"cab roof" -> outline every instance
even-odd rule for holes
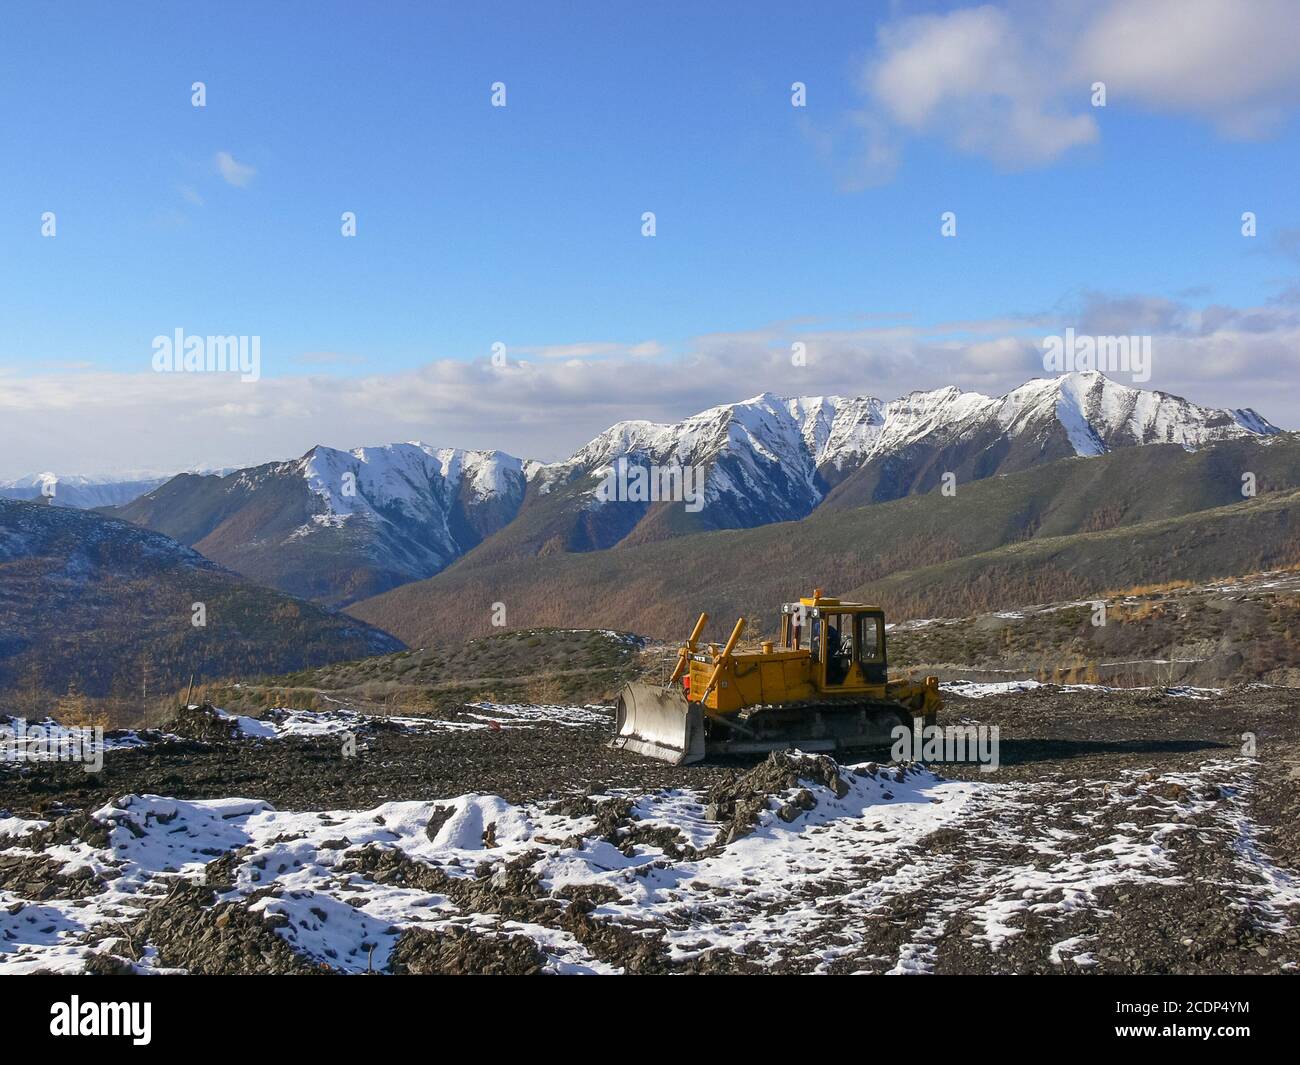
[[[809,609],[849,612],[882,612],[882,608],[876,605],[845,601],[822,594],[818,594],[819,590],[814,595],[800,598],[797,602],[783,604],[783,613],[791,613],[796,612],[800,606]]]

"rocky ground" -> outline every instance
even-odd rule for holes
[[[588,707],[479,705],[448,709],[431,718],[373,718],[343,713],[272,713],[259,721],[195,712],[108,752],[102,774],[55,762],[0,762],[0,971],[379,972],[1285,972],[1300,962],[1300,690],[1254,686],[1220,692],[983,686],[950,695],[941,723],[998,725],[1000,768],[987,774],[970,764],[888,765],[888,750],[674,768],[606,748],[609,712]]]

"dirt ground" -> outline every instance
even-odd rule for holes
[[[583,916],[592,909],[530,883],[502,903],[496,884],[515,875],[503,864],[483,868],[481,892],[459,885],[450,894],[465,911],[507,915],[522,906],[531,925],[565,929],[604,963],[633,971],[1274,973],[1295,970],[1300,960],[1300,690],[1245,686],[1203,698],[1139,691],[1041,689],[970,699],[950,695],[940,722],[999,726],[1000,769],[989,774],[967,763],[932,766],[947,781],[988,785],[942,828],[873,848],[864,824],[844,816],[808,823],[807,833],[828,833],[820,850],[842,860],[791,868],[782,890],[800,901],[784,945],[735,947],[716,930],[772,919],[781,902],[749,900],[733,886],[717,885],[673,919],[700,932],[701,949],[692,955],[646,950],[646,935],[631,935],[625,913],[599,919]],[[356,758],[341,757],[339,738],[163,742],[110,753],[102,774],[50,763],[0,767],[0,817],[39,818],[65,825],[127,793],[191,799],[262,798],[283,811],[368,810],[387,802],[445,799],[471,792],[493,793],[513,804],[540,803],[587,794],[725,791],[762,759],[676,768],[608,748],[602,728],[548,726],[425,733],[380,724],[362,733]],[[472,971],[481,941],[428,931],[419,943],[407,936],[393,956],[392,971]],[[12,840],[0,844],[0,898],[25,898],[35,877],[66,893],[78,890]],[[605,827],[625,853],[655,855],[653,835],[625,808]],[[188,916],[151,913],[142,928],[200,928],[211,917],[210,900],[185,896],[154,905],[189,906]],[[489,953],[503,971],[541,971],[546,957],[524,936],[512,961],[501,954],[519,936],[513,931]],[[829,794],[804,782],[807,802],[777,788],[771,797],[793,821]],[[358,850],[348,860],[370,880],[425,875],[413,867],[373,868],[375,856]],[[839,765],[889,758],[879,750],[836,753]],[[191,971],[268,971],[235,959]],[[707,853],[722,854],[731,846],[720,837]],[[664,931],[648,918],[639,930]],[[5,882],[5,857],[16,870]]]
[[[1049,958],[1050,948],[1069,932],[1090,941],[1096,964],[1083,971],[1126,973],[1264,973],[1294,970],[1300,962],[1299,908],[1280,913],[1242,885],[1279,876],[1294,893],[1300,870],[1300,690],[1243,686],[1206,699],[1178,698],[1150,692],[1056,692],[1046,689],[974,700],[948,699],[950,718],[1000,726],[1001,764],[996,780],[1023,782],[1042,795],[1043,805],[1025,810],[1019,821],[1024,839],[1075,825],[1079,810],[1102,810],[1072,847],[1105,847],[1116,826],[1154,824],[1177,818],[1185,830],[1167,836],[1167,851],[1183,883],[1129,885],[1099,891],[1098,905],[1051,924],[1027,916],[1022,931],[994,954],[959,934],[941,939],[934,970],[941,972],[1062,972]],[[1012,843],[982,843],[976,830],[949,842],[957,865],[995,866]],[[1205,788],[1199,808],[1173,811],[1152,799],[1194,799],[1178,790]],[[1183,773],[1195,775],[1206,765],[1237,759],[1240,769],[1199,772],[1200,781],[1169,780]],[[1256,849],[1270,867],[1243,874],[1238,859]],[[971,766],[943,766],[949,778],[978,777]],[[1255,759],[1239,758],[1250,735]],[[906,903],[899,903],[894,919],[907,922]]]

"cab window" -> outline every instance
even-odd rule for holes
[[[878,663],[883,660],[883,617],[877,615],[861,614],[856,617],[857,632],[856,636],[857,662],[864,664]]]
[[[831,614],[826,617],[825,635],[827,644],[826,659],[826,683],[832,685],[842,684],[847,677],[853,661],[852,643],[853,639],[853,614]]]

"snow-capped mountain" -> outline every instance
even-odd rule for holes
[[[241,470],[223,477],[182,475],[119,510],[121,516],[162,531],[234,569],[287,590],[336,606],[436,572],[513,519],[524,496],[525,480],[521,460],[499,452],[432,448],[416,442],[343,451],[317,446],[298,459]]]
[[[23,500],[47,501],[49,505],[80,509],[123,506],[165,483],[181,472],[221,475],[230,472],[232,468],[201,465],[183,471],[172,469],[169,473],[153,470],[138,470],[117,474],[63,474],[47,471],[0,482],[0,498]]]
[[[996,400],[984,398],[984,407],[1008,434],[1022,435],[1054,420],[1064,429],[1076,455],[1097,455],[1118,446],[1157,443],[1177,443],[1190,450],[1221,440],[1251,435],[1271,435],[1280,431],[1250,409],[1227,410],[1202,407],[1169,393],[1125,387],[1098,372],[1066,374],[1055,378],[1035,379]]]
[[[855,506],[931,490],[950,472],[962,483],[1074,456],[1094,456],[1118,448],[1166,442],[1193,449],[1224,440],[1279,432],[1252,410],[1207,409],[1170,394],[1125,387],[1095,372],[1034,380],[998,398],[948,387],[885,401],[871,397],[780,397],[769,393],[708,409],[671,425],[638,420],[616,423],[561,463],[528,462],[497,451],[468,451],[409,443],[342,451],[317,446],[297,460],[245,469],[225,477],[179,477],[120,510],[122,515],[175,537],[234,569],[300,595],[340,605],[437,572],[471,552],[467,566],[554,552],[593,550],[709,529],[741,528],[803,518],[817,508]],[[698,469],[701,505],[603,492],[619,469]]]
[[[0,482],[0,498],[19,500],[48,500],[50,505],[81,509],[123,505],[166,482],[170,476],[119,479],[90,477],[78,475],[61,476],[51,472],[45,472]]]
[[[950,388],[914,393],[885,405],[880,433],[858,457],[852,476],[828,479],[834,484],[826,503],[838,506],[860,505],[933,489],[948,471],[960,482],[1011,472],[1066,457],[1099,455],[1118,448],[1151,444],[1175,444],[1191,450],[1224,440],[1276,434],[1280,431],[1251,409],[1231,410],[1207,408],[1167,393],[1126,387],[1094,371],[1033,380],[997,398]]]
[[[1169,394],[1126,387],[1098,373],[1076,373],[1032,381],[998,398],[949,387],[913,394],[887,402],[871,397],[781,397],[765,393],[742,402],[715,407],[673,425],[638,421],[615,424],[566,461],[538,468],[531,478],[542,496],[578,485],[583,514],[593,515],[606,506],[595,488],[621,460],[640,466],[703,465],[706,469],[705,501],[696,527],[732,528],[800,518],[832,496],[843,503],[873,502],[931,488],[950,470],[961,482],[1074,455],[1091,456],[1119,447],[1169,442],[1192,448],[1235,437],[1272,434],[1279,431],[1252,410],[1210,410]],[[647,503],[630,527],[627,507],[609,528],[626,536],[651,506]],[[588,530],[602,524],[593,517],[581,522]]]
[[[638,421],[617,423],[566,461],[538,468],[531,477],[541,495],[550,494],[576,482],[607,478],[621,458],[634,465],[669,467],[701,466],[705,468],[704,502],[707,508],[727,511],[712,517],[726,526],[747,525],[803,517],[823,495],[818,469],[822,464],[843,463],[877,419],[880,403],[872,399],[846,400],[836,397],[784,399],[767,393],[746,401],[714,407],[672,425]],[[589,484],[582,489],[591,509],[605,505]]]
[[[433,449],[417,442],[356,449],[346,452],[318,446],[289,468],[291,475],[301,476],[324,508],[312,516],[314,526],[341,527],[350,522],[417,531],[419,550],[429,553],[440,567],[513,517],[524,494],[523,461],[498,451],[469,451],[452,448]]]

